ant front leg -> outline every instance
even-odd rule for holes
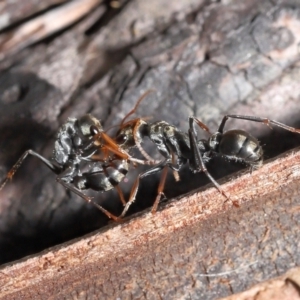
[[[208,171],[205,165],[205,164],[202,153],[201,153],[200,149],[201,145],[204,151],[207,147],[204,142],[201,142],[199,148],[199,143],[197,140],[197,133],[194,124],[195,122],[203,129],[209,132],[208,128],[202,122],[197,119],[193,117],[189,117],[189,135],[191,151],[190,167],[193,172],[195,173],[200,172],[204,172],[204,173],[223,196],[229,199],[229,197],[224,191],[221,187]]]
[[[0,187],[0,191],[3,189],[7,182],[7,181],[12,179],[14,175],[28,155],[34,156],[44,163],[50,170],[56,174],[58,174],[61,172],[61,168],[55,165],[49,160],[42,156],[36,152],[30,149],[26,151],[25,151],[8,173],[1,183]]]
[[[225,124],[229,118],[236,119],[246,120],[255,122],[262,123],[270,127],[271,129],[271,125],[273,125],[284,129],[288,131],[298,133],[300,134],[300,129],[297,129],[293,127],[291,127],[277,121],[266,118],[264,118],[253,116],[233,115],[225,115],[223,118],[218,130],[218,132],[223,133],[223,132],[225,125]]]
[[[206,169],[202,155],[198,145],[197,134],[197,132],[195,126],[195,122],[203,129],[206,131],[210,133],[209,130],[205,124],[204,124],[194,117],[189,117],[189,131],[188,129],[190,144],[191,154],[190,163],[190,167],[194,173],[200,172],[205,170]],[[203,146],[205,146],[204,143]]]

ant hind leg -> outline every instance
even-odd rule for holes
[[[109,218],[112,219],[117,222],[121,222],[122,221],[121,218],[118,217],[112,214],[101,206],[92,200],[93,198],[86,195],[80,190],[74,186],[64,181],[63,178],[59,177],[56,178],[57,182],[64,186],[67,189],[76,194],[87,202],[92,204],[102,212]]]
[[[266,118],[259,117],[253,116],[233,115],[225,115],[223,118],[218,130],[218,132],[222,133],[224,129],[225,124],[229,118],[236,119],[246,120],[254,122],[262,123],[270,127],[271,129],[271,125],[282,128],[288,131],[298,133],[300,134],[300,129],[295,128],[284,124],[277,121]]]

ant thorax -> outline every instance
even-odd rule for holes
[[[91,115],[88,114],[78,119],[74,118],[69,118],[66,123],[61,126],[58,132],[56,140],[54,146],[53,157],[56,162],[61,166],[65,165],[68,161],[77,159],[83,155],[88,156],[92,155],[96,151],[93,149],[93,134],[91,131],[92,126],[95,126],[100,133],[103,129],[99,121]]]

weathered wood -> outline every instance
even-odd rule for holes
[[[0,6],[0,28],[1,30],[9,26],[13,25],[17,22],[23,21],[24,19],[33,15],[54,5],[58,5],[59,4],[68,1],[66,0],[50,0],[38,1],[32,0],[16,1],[12,1],[8,0],[6,1],[1,1]]]
[[[290,270],[285,274],[281,277],[270,280],[257,285],[242,293],[237,294],[229,297],[224,298],[223,300],[300,300],[300,268],[295,268]]]
[[[271,162],[251,174],[247,172],[224,184],[225,191],[231,195],[232,200],[237,201],[241,207],[235,207],[229,202],[225,203],[224,197],[214,188],[196,191],[162,206],[154,216],[148,211],[132,218],[123,224],[114,224],[79,240],[53,248],[35,256],[5,267],[0,270],[1,299],[33,299],[39,295],[48,299],[76,298],[121,299],[143,298],[152,299],[173,299],[182,297],[196,299],[213,299],[246,289],[249,285],[283,273],[289,268],[299,265],[300,261],[299,249],[300,245],[299,229],[300,221],[300,190],[299,186],[300,174],[300,150],[297,149]]]
[[[18,51],[47,37],[74,24],[74,23],[82,18],[100,4],[102,3],[102,0],[76,0],[54,9],[23,24],[1,36],[0,43],[0,52],[1,54],[0,59],[2,60],[7,56]]]

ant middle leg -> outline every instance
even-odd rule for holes
[[[223,132],[225,125],[225,124],[229,118],[236,119],[246,120],[255,122],[262,123],[270,127],[271,129],[271,125],[273,125],[284,129],[288,131],[298,133],[300,134],[300,129],[297,129],[293,127],[286,125],[277,121],[266,118],[259,117],[253,116],[233,115],[225,115],[222,120],[222,121],[219,126],[218,132],[223,133]]]

